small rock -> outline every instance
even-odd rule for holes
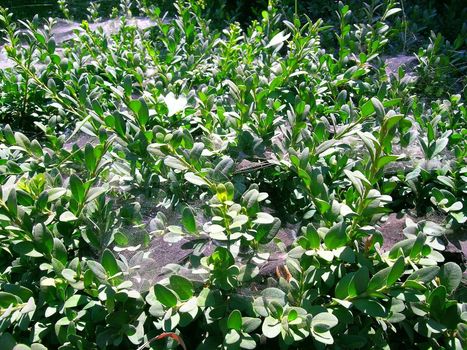
[[[417,58],[412,55],[405,55],[401,54],[396,56],[390,57],[385,59],[386,67],[386,73],[389,77],[394,76],[398,76],[398,71],[401,66],[404,69],[405,73],[404,79],[408,81],[414,81],[417,77],[415,73],[415,68],[417,65]]]

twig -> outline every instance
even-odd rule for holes
[[[169,337],[173,339],[185,350],[187,350],[186,346],[183,340],[180,336],[175,333],[171,332],[165,332],[149,340],[137,349],[138,350],[142,350],[148,346],[153,342],[157,340],[163,339]]]

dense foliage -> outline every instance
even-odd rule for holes
[[[462,94],[465,83],[465,36],[449,42],[441,35],[432,34],[416,53],[415,67],[402,66],[391,73],[384,58],[403,33],[402,7],[394,1],[373,1],[357,9],[339,2],[335,18],[312,20],[291,7],[286,9],[273,1],[244,28],[235,21],[222,28],[204,17],[207,6],[203,1],[177,1],[175,17],[164,17],[161,9],[143,1],[121,1],[119,12],[120,29],[110,36],[84,22],[71,39],[58,44],[52,35],[55,19],[16,22],[6,8],[0,11],[6,50],[15,66],[0,71],[0,312],[0,349],[194,349],[314,348],[355,349],[461,349],[467,346],[467,306],[462,262],[445,261],[446,236],[461,235],[467,218],[466,111]],[[150,242],[162,236],[167,243],[189,245],[190,255],[166,266],[158,278],[141,282],[137,270],[151,263]],[[380,226],[390,213],[411,212],[418,220],[408,220],[401,240],[385,251]],[[151,17],[153,26],[145,31],[131,24],[132,13]],[[287,245],[282,235],[290,223],[300,228]],[[274,258],[280,261],[269,275],[263,271]],[[99,17],[96,8],[90,7],[90,21]],[[61,9],[69,15],[65,1]]]

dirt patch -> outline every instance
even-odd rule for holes
[[[447,235],[446,238],[448,242],[444,254],[447,260],[455,262],[462,266],[466,266],[467,260],[466,262],[467,256],[467,232],[464,231],[459,233]],[[467,274],[467,270],[463,273]]]
[[[416,57],[413,55],[408,55],[400,54],[400,55],[389,57],[385,59],[386,69],[386,73],[389,77],[394,76],[398,76],[399,67],[405,71],[405,75],[404,79],[412,81],[416,80],[417,76],[415,72],[416,67],[418,62]]]
[[[379,229],[383,235],[383,239],[382,251],[388,251],[392,248],[394,244],[406,238],[403,233],[403,230],[406,226],[405,221],[407,216],[399,214],[393,214],[395,213],[389,215],[388,219],[382,224]]]
[[[81,27],[80,23],[59,19],[51,31],[51,36],[55,39],[56,43],[60,45],[76,36],[75,31]],[[102,30],[105,35],[109,36],[118,32],[122,26],[122,22],[118,19],[108,19],[105,20],[89,24],[89,28],[93,31]],[[148,18],[140,17],[133,17],[126,21],[125,25],[135,27],[142,31],[155,25],[155,22]],[[14,67],[14,63],[7,56],[3,46],[0,46],[0,69],[4,69]]]
[[[441,224],[443,219],[437,216],[423,217],[421,218],[413,217],[407,214],[397,213],[390,214],[385,222],[381,223],[379,229],[383,236],[383,241],[382,250],[386,252],[392,248],[394,244],[405,239],[406,238],[403,231],[406,226],[406,219],[410,219],[415,222],[418,222],[422,220],[429,220]],[[458,233],[446,234],[444,237],[444,242],[446,246],[445,250],[441,252],[447,261],[452,261],[460,265],[464,270],[466,266],[467,248],[467,232],[462,232]]]

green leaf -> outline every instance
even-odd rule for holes
[[[314,200],[317,207],[320,213],[323,214],[327,213],[331,208],[331,204],[327,201],[323,200],[319,198],[315,198]]]
[[[48,348],[43,345],[38,343],[35,343],[31,344],[31,350],[48,350],[46,349]]]
[[[263,290],[261,294],[267,303],[270,303],[275,302],[283,306],[285,306],[286,302],[286,294],[281,290],[277,288],[271,287],[272,288],[267,288]]]
[[[177,305],[177,297],[174,292],[162,285],[158,284],[157,283],[154,287],[154,292],[158,301],[167,307],[173,307]]]
[[[109,249],[105,249],[102,256],[101,263],[105,270],[108,276],[113,276],[120,272],[121,272],[121,270],[114,255],[113,254]]]
[[[331,333],[329,331],[320,333],[312,331],[314,340],[324,344],[330,345],[334,343],[334,340]]]
[[[169,156],[165,158],[164,163],[167,166],[174,169],[179,170],[186,170],[187,168],[187,166],[180,160],[174,157],[170,156]]]
[[[227,325],[228,329],[233,329],[239,331],[242,329],[242,316],[240,311],[238,310],[233,310],[230,314],[228,318]]]
[[[402,11],[401,8],[394,7],[394,8],[389,9],[384,15],[382,18],[383,22],[384,21],[389,17],[401,11]]]
[[[432,158],[436,156],[442,152],[445,149],[449,142],[449,139],[447,138],[442,138],[437,140],[436,139],[435,147],[431,157]]]
[[[467,339],[467,323],[466,323],[462,323],[458,324],[457,328],[459,332],[460,338],[463,339]],[[465,318],[464,321],[465,322]]]
[[[277,47],[285,41],[290,37],[290,33],[285,35],[284,36],[285,31],[282,31],[275,35],[265,47],[266,48],[273,47]]]
[[[27,302],[32,296],[33,298],[33,292],[29,289],[23,286],[15,284],[11,284],[3,283],[2,286],[3,291],[14,295],[22,300],[22,302]]]
[[[31,149],[32,153],[38,157],[42,157],[43,155],[43,151],[42,147],[38,141],[37,140],[33,140],[31,143]]]
[[[310,248],[314,249],[318,249],[320,246],[320,237],[317,231],[314,226],[311,223],[307,225],[306,230],[306,238],[307,238],[310,245]]]
[[[91,101],[92,108],[97,115],[101,117],[103,117],[104,113],[102,106],[98,100],[96,99],[95,99]],[[68,67],[68,63],[67,61],[67,65]]]
[[[371,100],[368,100],[367,102],[362,105],[361,109],[361,113],[363,117],[366,117],[370,115],[375,111],[374,106]]]
[[[111,117],[113,117],[114,120],[115,130],[119,136],[124,137],[125,138],[127,125],[121,113],[117,111],[115,111]]]
[[[77,275],[75,271],[67,268],[66,268],[61,271],[62,276],[69,282],[72,283],[76,283],[77,279]]]
[[[399,105],[401,101],[401,98],[396,98],[394,99],[386,100],[383,102],[383,106],[386,108],[394,107]]]
[[[247,317],[243,317],[242,320],[242,328],[243,332],[247,333],[251,333],[255,331],[261,324],[261,319],[257,318]]]
[[[75,294],[66,300],[64,304],[64,308],[73,308],[84,304],[88,302],[88,298],[86,296],[82,295]]]
[[[274,221],[274,217],[267,213],[263,212],[259,212],[258,214],[257,212],[257,217],[254,221],[253,219],[253,223],[258,224],[264,224],[262,225],[272,224]]]
[[[355,273],[353,272],[352,272],[347,274],[338,281],[335,288],[335,297],[338,299],[342,300],[346,299],[349,295],[348,290],[349,292],[349,286],[352,280]]]
[[[451,189],[455,189],[455,185],[456,187],[454,180],[450,177],[441,175],[437,177],[437,180],[447,186],[451,188]]]
[[[209,263],[215,265],[217,269],[218,268],[223,269],[227,269],[235,263],[235,261],[231,252],[227,249],[223,247],[217,247],[215,250],[208,259]]]
[[[400,157],[396,155],[387,155],[380,157],[377,161],[377,169],[381,169],[386,165],[398,159]]]
[[[376,139],[371,133],[367,132],[363,132],[357,131],[357,134],[362,140],[370,155],[370,159],[374,161],[375,156],[376,152],[376,146],[380,144],[379,143]]]
[[[18,210],[17,206],[17,202],[16,189],[12,187],[8,195],[6,203],[8,209],[12,216],[17,216],[17,210]]]
[[[384,125],[386,129],[387,133],[388,132],[393,128],[402,120],[404,116],[400,114],[395,114],[391,112],[389,112],[386,116],[384,120]]]
[[[194,294],[194,290],[192,282],[185,278],[185,277],[178,275],[172,275],[170,278],[170,286],[173,291],[179,296],[180,300],[185,301],[190,299]]]
[[[367,267],[366,266],[362,266],[357,270],[352,279],[350,283],[348,288],[348,292],[349,296],[353,297],[359,295],[365,291],[367,289],[369,281],[369,271]]]
[[[410,258],[413,259],[415,258],[422,252],[423,246],[426,240],[426,236],[423,232],[419,232],[416,238],[413,246],[410,252]]]
[[[275,218],[272,224],[266,225],[264,224],[257,226],[257,231],[255,236],[255,240],[262,244],[265,244],[271,241],[276,235],[280,229],[281,225],[281,221],[279,219]]]
[[[3,136],[7,142],[7,143],[11,145],[15,145],[16,144],[16,140],[10,125],[8,124],[6,124],[3,128],[2,133],[3,131]]]
[[[386,315],[386,311],[384,307],[382,305],[375,301],[370,299],[358,299],[352,302],[355,307],[362,312],[372,317],[385,317]]]
[[[125,96],[129,97],[131,95],[133,88],[133,82],[132,75],[128,74],[127,76],[126,74],[123,80],[123,85]]]
[[[365,191],[365,188],[361,180],[352,172],[348,170],[344,169],[344,172],[345,174],[349,179],[352,183],[355,188],[360,195],[361,196],[363,196]]]
[[[87,170],[91,173],[96,169],[97,165],[97,159],[96,159],[93,146],[90,145],[92,144],[86,144],[84,152],[85,158],[85,162]]]
[[[35,245],[37,250],[45,254],[50,254],[52,251],[54,247],[54,239],[50,232],[49,232],[44,224],[36,224],[33,228],[33,233]]]
[[[417,270],[410,275],[407,279],[407,280],[411,280],[424,283],[427,283],[433,280],[437,275],[440,269],[438,266],[427,266],[429,267],[424,267]]]
[[[70,177],[70,185],[73,198],[79,203],[83,203],[84,197],[85,189],[82,180],[74,174],[73,173]]]
[[[425,320],[427,319],[421,319],[420,321],[415,324],[414,329],[416,332],[424,336],[425,337],[429,338],[433,337],[433,334],[438,334],[443,332],[447,329],[443,325],[431,319]]]
[[[346,227],[345,222],[341,221],[332,226],[331,228],[326,234],[324,238],[324,242],[327,248],[330,249],[335,249],[344,246],[347,242]]]
[[[233,348],[237,348],[238,347],[238,343],[241,339],[241,335],[240,334],[237,330],[233,329],[232,329],[227,332],[227,333],[224,340],[227,346],[223,348],[229,349],[231,345]]]
[[[17,343],[15,339],[10,333],[4,332],[4,333],[0,335],[0,349],[5,350],[12,350]]]
[[[434,319],[438,320],[442,320],[445,312],[446,306],[446,300],[447,292],[445,286],[441,285],[435,289],[431,292],[427,299],[427,303],[429,304],[430,310],[430,314]],[[442,322],[445,323],[447,322]]]
[[[401,277],[405,270],[405,264],[404,257],[400,256],[391,268],[388,277],[387,276],[386,286],[390,286],[392,285]]]
[[[168,110],[168,117],[170,117],[186,109],[188,100],[185,98],[187,97],[181,96],[177,99],[174,94],[171,92],[169,94],[164,97],[164,102],[166,103]]]
[[[194,215],[192,211],[189,207],[185,207],[182,212],[182,222],[184,227],[188,232],[192,233],[196,233],[197,231],[196,223]]]
[[[409,288],[424,292],[426,289],[426,287],[422,284],[414,280],[406,280],[403,285],[405,289],[406,288]]]
[[[66,211],[62,213],[59,218],[59,221],[64,222],[76,221],[78,219],[73,213],[69,211]]]
[[[149,110],[145,100],[142,97],[137,100],[133,100],[129,103],[129,107],[134,113],[135,114],[138,121],[142,126],[146,125],[149,119]]]
[[[106,281],[107,277],[106,272],[104,268],[101,264],[97,262],[92,260],[88,260],[86,263],[89,268],[94,274],[97,279],[103,282],[104,281]]]
[[[107,189],[103,187],[93,187],[89,189],[85,202],[85,203],[89,203],[103,194],[107,192],[108,189]]]
[[[50,38],[47,43],[47,51],[51,54],[55,52],[56,44],[55,40],[54,38]]]
[[[13,246],[13,250],[19,254],[34,257],[42,257],[43,255],[35,250],[34,247],[33,243],[29,241],[22,241],[17,243]]]
[[[385,115],[384,107],[383,104],[376,98],[374,97],[370,99],[373,106],[377,116],[382,121]]]
[[[212,173],[213,177],[218,179],[219,180],[225,180],[233,170],[235,166],[234,162],[230,157],[224,156],[220,162],[216,165]]]
[[[339,321],[338,321],[337,317],[332,314],[328,312],[322,312],[313,317],[311,324],[313,331],[319,333],[323,333],[329,331],[329,330],[337,325]]]
[[[22,302],[21,299],[14,295],[13,294],[1,291],[0,292],[0,307],[4,309],[8,308],[11,305],[15,306],[16,305]]]
[[[266,316],[263,322],[262,331],[264,335],[264,336],[271,339],[277,337],[280,333],[282,328],[281,323],[280,321],[270,316]]]
[[[54,245],[52,253],[53,257],[58,260],[63,264],[66,264],[68,260],[68,254],[65,246],[62,241],[57,238],[54,238]]]
[[[30,146],[30,141],[28,137],[22,133],[20,132],[15,132],[14,134],[16,141],[17,144],[27,150]]]
[[[194,174],[193,172],[188,172],[184,174],[185,181],[186,180],[191,183],[198,186],[208,186],[208,182],[206,180],[199,176]]]
[[[448,293],[450,294],[456,290],[460,284],[462,279],[462,271],[460,267],[456,263],[452,262],[448,262],[442,266],[439,272],[439,276],[441,284],[445,286]]]
[[[53,188],[47,191],[48,195],[48,202],[52,202],[58,199],[66,193],[68,191],[64,188]]]
[[[389,253],[389,258],[391,259],[395,259],[399,257],[400,255],[401,250],[404,256],[408,256],[409,255],[415,241],[415,239],[406,239],[401,241],[394,244]]]
[[[371,278],[369,283],[368,290],[372,291],[376,291],[386,286],[388,281],[389,274],[391,273],[391,267],[387,267],[379,271],[374,275]]]

